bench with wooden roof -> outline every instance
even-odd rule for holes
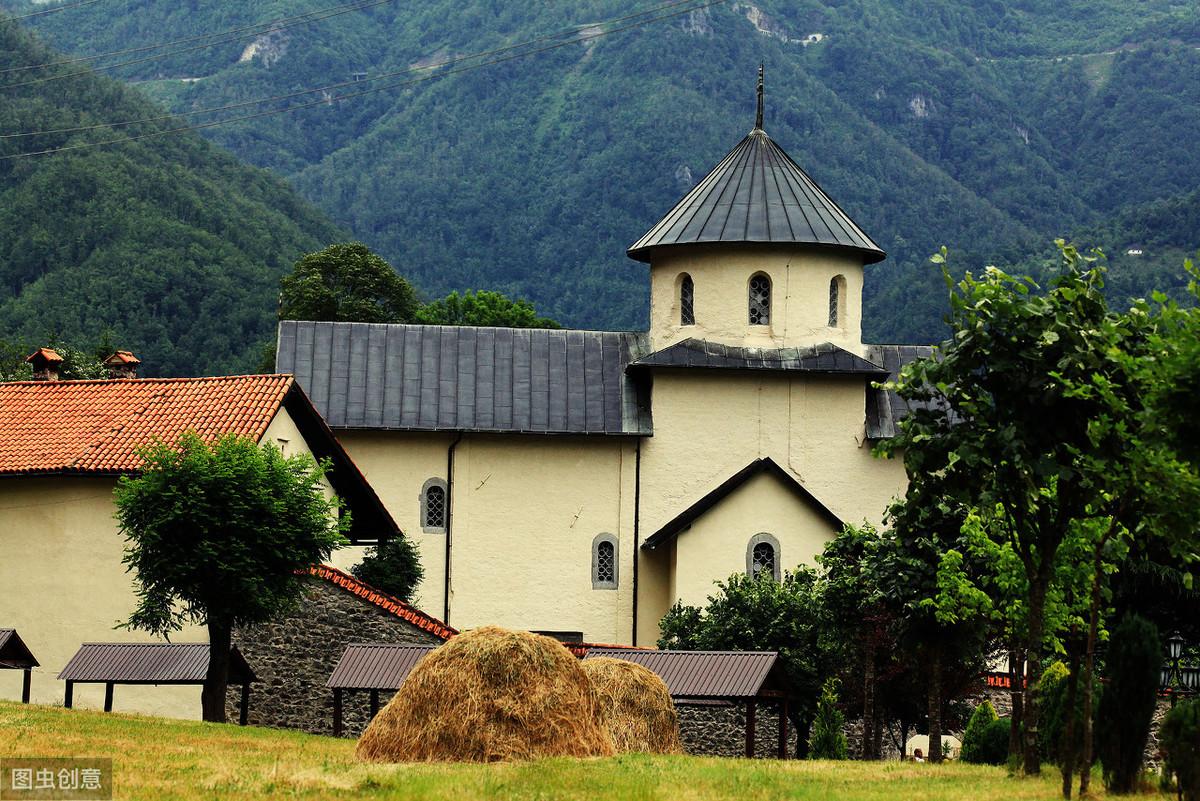
[[[30,699],[31,679],[31,670],[35,667],[39,667],[39,663],[18,635],[15,629],[5,628],[0,628],[0,669],[17,669],[23,671],[22,695],[22,703],[28,704]]]
[[[58,678],[66,682],[64,704],[66,708],[72,708],[74,685],[78,683],[101,683],[105,685],[104,712],[112,712],[114,685],[203,685],[209,666],[210,652],[208,643],[84,643],[59,674]],[[239,725],[246,725],[250,694],[250,684],[258,679],[235,646],[231,649],[228,684],[241,686]]]

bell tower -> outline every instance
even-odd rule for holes
[[[755,127],[672,210],[626,251],[631,258],[648,263],[651,271],[650,339],[655,350],[692,337],[738,347],[776,348],[807,347],[828,342],[861,355],[861,314],[864,265],[884,260],[885,254],[788,154],[763,131],[764,98],[763,67],[759,67]]]

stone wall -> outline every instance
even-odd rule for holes
[[[305,598],[294,611],[272,622],[235,630],[233,641],[260,680],[252,685],[248,723],[252,725],[300,729],[317,734],[332,734],[332,691],[324,686],[347,645],[353,642],[440,644],[442,639],[324,579],[313,577],[306,580]],[[344,694],[345,734],[355,736],[361,732],[369,716],[369,697],[367,691]],[[231,687],[226,701],[230,721],[236,721],[241,688]],[[391,699],[385,692],[380,699],[381,706]]]
[[[744,704],[698,704],[676,703],[679,720],[681,740],[686,754],[731,757],[745,757],[746,708]],[[758,704],[755,719],[755,758],[776,758],[778,753],[778,706],[770,703]],[[796,747],[796,732],[789,720],[788,731],[788,756],[793,758]]]

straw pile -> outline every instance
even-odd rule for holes
[[[602,720],[618,752],[677,753],[682,752],[676,711],[666,685],[658,675],[643,666],[615,658],[598,657],[584,660],[581,664],[596,691],[600,704]]]
[[[358,742],[356,753],[360,759],[381,762],[424,761],[486,762],[533,759],[550,756],[612,756],[613,744],[602,726],[596,695],[578,660],[557,641],[548,637],[494,627],[484,627],[455,637],[420,660],[396,694],[369,725]]]

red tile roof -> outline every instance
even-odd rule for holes
[[[289,375],[256,375],[246,376],[170,379],[127,379],[84,381],[43,381],[0,383],[0,475],[56,473],[111,474],[137,470],[142,463],[135,451],[155,439],[173,443],[184,431],[193,430],[208,442],[230,433],[260,439],[295,381]]]
[[[140,364],[141,360],[136,357],[132,352],[126,351],[118,350],[103,361],[104,365],[133,364]]]
[[[32,362],[39,356],[48,362],[56,364],[65,361],[57,352],[50,348],[42,347],[27,357],[25,362]]]
[[[632,646],[616,644],[599,643],[576,642],[572,643],[562,643],[572,654],[581,659],[585,657],[592,649],[600,649],[611,650],[616,649],[634,651],[638,651],[655,650]]]
[[[425,631],[429,632],[443,640],[447,640],[459,632],[408,603],[384,593],[360,581],[356,578],[336,568],[326,565],[310,568],[310,573],[368,601]]]

